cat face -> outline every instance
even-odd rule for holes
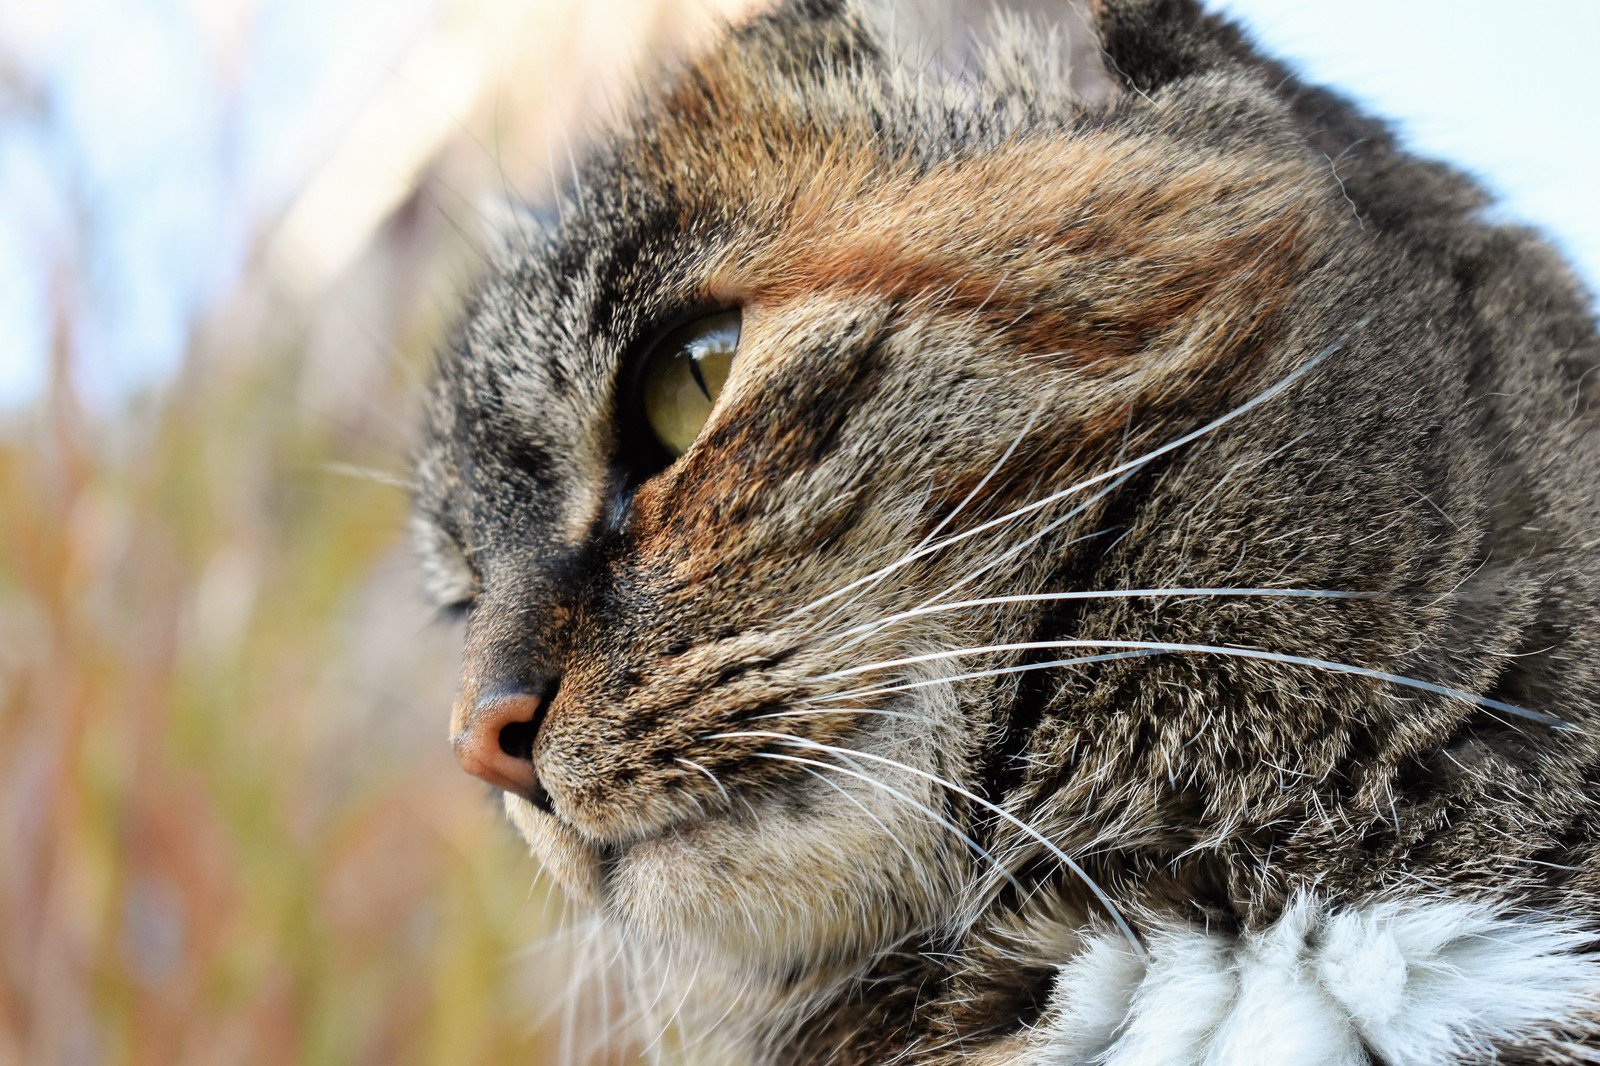
[[[1012,33],[982,70],[923,80],[867,14],[843,5],[794,4],[753,22],[677,73],[584,163],[555,220],[515,235],[516,256],[478,295],[438,373],[420,465],[417,535],[437,598],[467,610],[465,666],[452,730],[471,765],[507,788],[507,811],[562,883],[631,929],[775,974],[849,965],[906,937],[956,929],[1004,894],[1060,877],[1082,913],[1101,913],[1092,888],[1063,867],[1069,850],[1130,898],[1227,881],[1239,854],[1301,854],[1305,877],[1331,877],[1347,825],[1385,818],[1395,766],[1482,706],[1308,664],[1313,659],[1468,687],[1475,670],[1429,653],[1450,611],[1378,594],[1445,589],[1468,574],[1475,549],[1436,512],[1484,478],[1476,455],[1439,449],[1468,419],[1451,387],[1431,381],[1452,342],[1448,292],[1366,226],[1293,112],[1255,76],[1196,75],[1175,86],[1142,85],[1090,101],[1048,49]],[[675,332],[720,313],[738,332],[726,379],[684,440],[662,441],[650,420],[652,362]],[[1274,874],[1244,895],[1288,889]]]

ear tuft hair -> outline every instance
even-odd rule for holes
[[[1060,43],[1062,64],[1068,69],[1072,91],[1085,100],[1100,100],[1113,94],[1115,87],[1102,62],[1102,53],[1086,8],[1090,0],[787,0],[774,9],[771,17],[790,27],[802,22],[861,26],[881,48],[889,65],[914,79],[931,74],[954,80],[977,74],[996,58],[995,51],[1006,48],[1017,24],[1026,25],[1025,38],[1053,35]]]
[[[1150,92],[1176,80],[1198,75],[1223,66],[1254,65],[1256,58],[1236,26],[1217,16],[1206,13],[1197,0],[1089,0],[1091,21],[1098,34],[1107,66],[1115,77],[1137,92]]]

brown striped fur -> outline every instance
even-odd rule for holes
[[[1111,915],[1039,838],[1073,855],[1136,932],[1166,920],[1244,932],[1273,922],[1297,891],[1344,901],[1428,889],[1586,921],[1600,897],[1594,782],[1600,779],[1600,455],[1593,410],[1600,355],[1584,294],[1536,236],[1480,221],[1481,193],[1453,170],[1403,154],[1382,126],[1257,55],[1232,27],[1186,0],[1094,0],[1106,91],[1086,96],[1063,41],[1026,22],[1002,25],[960,70],[902,53],[874,4],[791,0],[671,72],[590,152],[550,218],[530,224],[473,304],[435,382],[419,464],[418,536],[436,594],[469,610],[458,730],[482,695],[504,685],[552,692],[532,754],[548,802],[508,795],[508,812],[571,895],[599,912],[652,999],[679,1004],[681,1026],[761,1063],[1045,1062],[1029,1026],[1044,1025],[1056,971]],[[667,465],[640,460],[632,385],[651,339],[696,312],[736,305],[744,314],[735,372],[695,444]],[[1206,653],[1049,665],[1093,650],[1003,649],[951,659],[918,658],[953,649],[1077,639],[1227,646],[1345,663],[1454,688],[1468,698],[1310,667]],[[1000,602],[875,624],[933,600],[1165,588],[1333,589],[1352,598],[1160,597]],[[1115,478],[1102,476],[1305,373],[1246,414]],[[1547,1032],[1498,1049],[1507,1063],[1569,1061]],[[1485,708],[1484,699],[1553,714],[1585,728],[1567,731]],[[1095,477],[1090,487],[1033,510],[1028,505]],[[859,752],[856,762],[771,737]]]

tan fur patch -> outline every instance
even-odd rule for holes
[[[1277,306],[1277,295],[1304,264],[1299,245],[1320,192],[1302,173],[1263,157],[1199,158],[1173,146],[1097,133],[1066,141],[1019,143],[983,158],[953,163],[930,173],[883,180],[872,195],[848,201],[828,191],[853,185],[849,174],[822,174],[799,190],[781,232],[758,249],[736,251],[711,274],[711,290],[747,293],[755,301],[796,299],[825,289],[859,292],[952,315],[980,315],[1026,353],[1058,355],[1086,366],[1146,350],[1162,336],[1203,327],[1217,339],[1245,335]],[[1213,358],[1228,353],[1224,344],[1204,346]],[[852,172],[860,163],[842,160],[829,165]]]

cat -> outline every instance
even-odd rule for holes
[[[439,363],[417,459],[415,534],[432,596],[466,616],[464,668],[450,728],[462,766],[505,791],[505,810],[552,874],[644,971],[637,1008],[675,1016],[689,1038],[755,1063],[1310,1064],[1600,1061],[1600,343],[1582,286],[1538,235],[1484,218],[1484,193],[1455,169],[1406,154],[1384,125],[1258,53],[1236,27],[1190,0],[1095,0],[986,21],[959,33],[871,0],[781,0],[665,73],[586,155],[552,211],[523,215]]]

